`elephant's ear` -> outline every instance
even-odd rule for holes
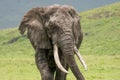
[[[73,30],[72,28],[75,40],[75,45],[76,43],[77,48],[79,48],[83,39],[83,33],[81,28],[80,19],[74,19],[73,26],[72,25]]]
[[[69,14],[70,14],[73,20],[73,24],[72,29],[73,27],[72,31],[73,29],[74,40],[75,38],[75,43],[78,49],[81,43],[83,38],[83,34],[81,28],[80,21],[80,17],[75,9],[71,6],[66,6],[67,9]]]
[[[51,48],[51,44],[50,43],[49,38],[48,38],[44,28],[43,27],[43,20],[41,19],[43,19],[41,14],[39,13],[43,11],[39,11],[42,9],[40,8],[35,8],[31,10],[23,17],[23,18],[20,25],[19,29],[21,34],[24,34],[25,31],[27,31],[27,36],[35,49],[36,47],[48,49]]]
[[[26,30],[27,26],[28,18],[27,17],[23,17],[23,18],[20,24],[19,29],[20,33],[23,35]]]
[[[29,26],[28,31],[27,33],[28,37],[34,46],[37,47],[41,48],[50,49],[52,47],[46,32],[45,29],[44,29],[42,24],[40,24],[42,23],[37,20],[33,20],[30,24],[30,28]]]

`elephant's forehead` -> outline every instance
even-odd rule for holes
[[[58,22],[65,21],[66,17],[65,19],[65,15],[60,14],[62,15],[57,14],[59,15],[55,15],[51,17],[50,16],[50,21],[53,22],[57,21]]]

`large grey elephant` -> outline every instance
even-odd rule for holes
[[[41,74],[41,76],[42,80],[54,80],[54,74],[55,76],[55,80],[66,80],[66,76],[68,72],[68,68],[70,68],[77,80],[84,80],[84,78],[77,65],[74,56],[74,54],[76,54],[85,68],[86,69],[87,69],[86,65],[82,58],[82,57],[78,51],[78,47],[79,48],[83,38],[83,34],[81,29],[79,16],[74,8],[70,6],[66,5],[53,5],[51,6],[34,8],[28,11],[24,16],[19,27],[20,33],[23,34],[27,29],[27,36],[29,39],[32,45],[35,50],[35,58],[36,64]],[[56,71],[56,75],[55,73]]]

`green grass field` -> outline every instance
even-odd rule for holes
[[[83,54],[84,59],[87,64],[88,68],[88,71],[84,71],[84,70],[81,64],[77,58],[76,59],[80,69],[84,76],[85,76],[86,80],[120,80],[120,2],[118,3],[114,3],[114,4],[99,8],[84,12],[80,13],[81,19],[81,24],[83,29],[84,35],[84,39],[80,49],[82,56]],[[34,51],[29,41],[26,37],[22,37],[17,40],[16,42],[12,43],[6,43],[10,40],[16,37],[21,36],[18,31],[17,28],[13,28],[15,29],[0,30],[0,80],[40,80],[40,75],[35,64],[34,57]],[[70,72],[68,75],[67,80],[76,80],[71,71],[68,72]]]

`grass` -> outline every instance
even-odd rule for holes
[[[84,76],[85,76],[86,80],[119,80],[120,78],[119,74],[120,74],[120,28],[120,17],[118,13],[120,13],[119,9],[120,5],[120,3],[114,3],[114,4],[107,6],[99,8],[84,12],[80,13],[81,17],[81,24],[83,29],[84,35],[84,39],[82,44],[80,50],[88,67],[88,71],[84,71],[84,70],[81,64],[77,58],[76,59],[80,69]],[[35,64],[34,57],[34,51],[29,41],[26,37],[23,37],[19,39],[15,42],[11,44],[3,44],[9,41],[11,39],[15,37],[20,36],[19,32],[18,32],[17,28],[13,28],[15,29],[0,30],[0,80],[40,80],[40,75],[38,70]],[[68,75],[67,80],[75,80],[75,78],[70,70]],[[111,14],[113,14],[106,17],[105,15],[109,15],[108,14],[104,12],[109,11],[109,14]]]

